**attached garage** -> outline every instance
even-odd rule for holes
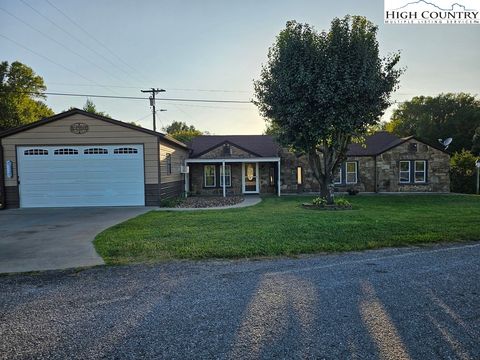
[[[1,204],[5,207],[66,207],[89,206],[158,206],[162,198],[180,195],[183,188],[183,176],[179,170],[188,153],[185,145],[163,134],[122,122],[75,109],[23,127],[11,130],[1,134],[3,174],[1,193],[2,197]],[[168,157],[168,167],[161,162]]]

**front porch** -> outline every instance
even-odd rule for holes
[[[198,195],[219,195],[224,197],[228,196],[248,194],[276,194],[280,197],[280,158],[254,158],[234,159],[231,158],[227,159],[187,159],[185,162],[189,169],[189,173],[185,175],[185,190],[187,194]]]

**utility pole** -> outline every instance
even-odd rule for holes
[[[155,95],[160,92],[164,92],[167,90],[162,89],[158,89],[152,88],[148,90],[141,90],[142,93],[151,93],[151,96],[149,97],[150,103],[151,108],[152,106],[153,122],[153,131],[156,131],[156,118],[155,99]],[[161,111],[166,111],[162,109]]]

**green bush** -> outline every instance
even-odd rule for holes
[[[350,202],[347,200],[343,198],[336,198],[335,201],[335,205],[339,206],[340,207],[348,208],[352,206]]]
[[[451,169],[450,168],[451,188],[451,192],[473,194],[476,190],[476,170],[475,163],[477,158],[472,152],[465,150],[460,151],[453,154],[450,161]]]
[[[317,197],[313,199],[312,203],[317,206],[325,206],[327,203],[326,199],[321,197]]]

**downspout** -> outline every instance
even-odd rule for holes
[[[4,209],[6,206],[5,185],[4,164],[3,147],[4,146],[0,144],[0,209]]]

